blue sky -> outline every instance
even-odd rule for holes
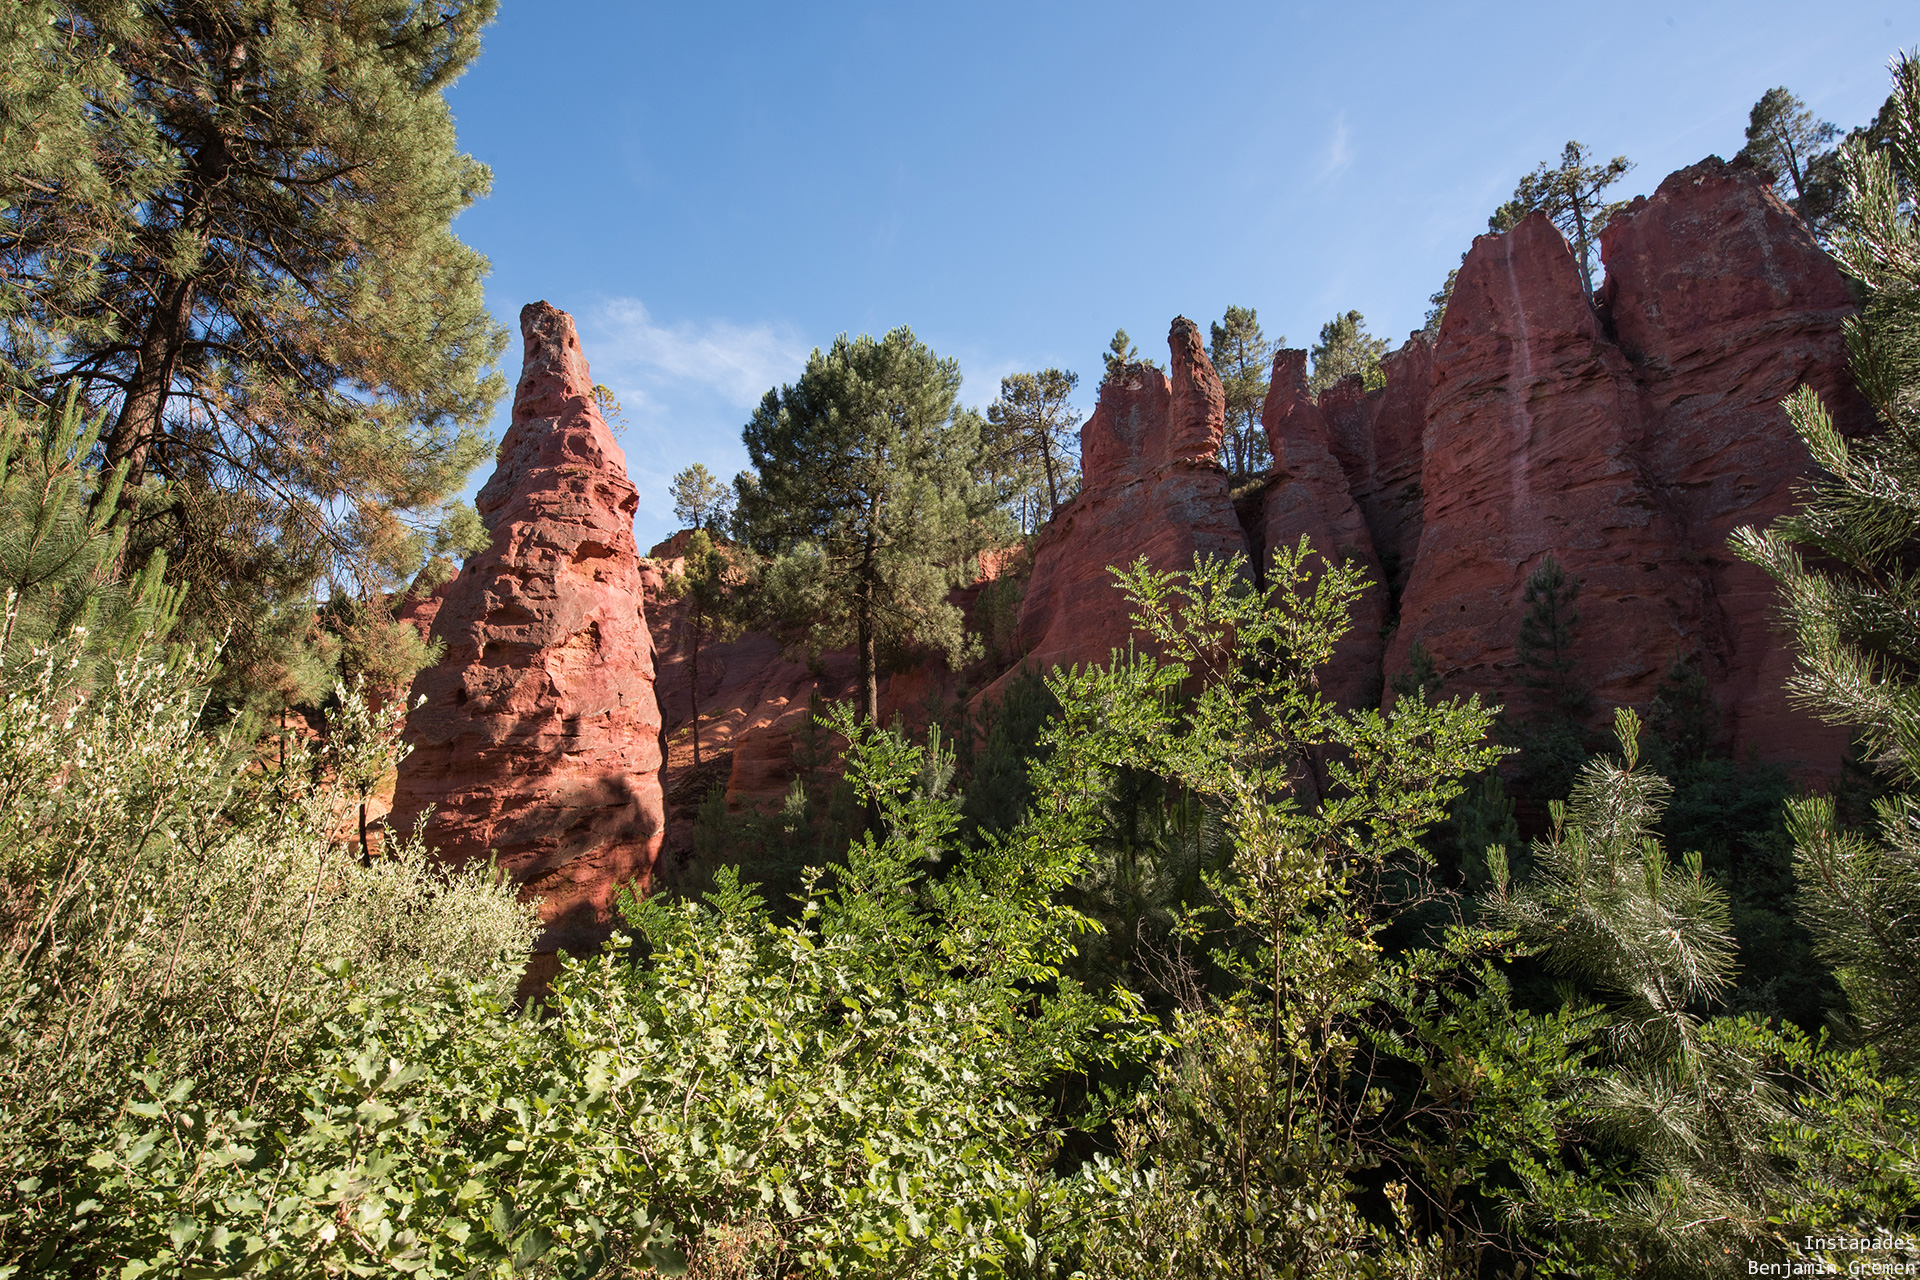
[[[984,407],[1005,372],[1056,365],[1078,371],[1088,409],[1106,341],[1122,325],[1156,359],[1176,313],[1207,323],[1233,304],[1256,307],[1267,334],[1307,347],[1325,319],[1352,307],[1395,343],[1422,322],[1428,298],[1520,176],[1572,138],[1636,161],[1619,194],[1647,193],[1673,168],[1740,149],[1748,108],[1767,87],[1784,83],[1843,129],[1868,120],[1886,93],[1886,59],[1920,43],[1920,3],[1558,4],[634,4],[504,0],[479,62],[450,92],[463,148],[493,168],[493,194],[459,219],[458,233],[491,259],[490,306],[516,332],[519,306],[541,297],[575,314],[594,373],[623,399],[630,425],[621,437],[642,502],[635,526],[642,550],[672,531],[667,478],[696,460],[728,478],[746,462],[738,430],[767,387],[796,377],[809,350],[843,332],[881,332],[902,324],[964,368],[964,400]]]

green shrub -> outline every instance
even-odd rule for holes
[[[212,653],[138,647],[81,691],[68,679],[88,647],[81,635],[38,651],[0,698],[0,875],[4,875],[6,944],[0,962],[0,1263],[44,1270],[35,1259],[76,1232],[84,1240],[106,1209],[84,1212],[87,1159],[135,1123],[147,1080],[213,1113],[282,1105],[324,1028],[359,991],[416,988],[455,977],[507,993],[533,939],[533,917],[483,866],[454,871],[431,863],[416,842],[363,865],[353,833],[354,790],[309,778],[349,775],[390,752],[404,708],[369,714],[355,692],[340,691],[345,708],[366,732],[319,762],[297,752],[283,771],[255,763],[246,724],[209,735],[200,726]]]

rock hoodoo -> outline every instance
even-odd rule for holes
[[[1102,385],[1097,407],[1082,429],[1082,489],[1073,502],[1056,514],[1040,535],[1019,621],[1020,646],[1038,668],[1106,661],[1115,646],[1124,646],[1131,629],[1127,605],[1107,566],[1128,566],[1143,554],[1159,570],[1189,568],[1196,553],[1214,555],[1246,552],[1245,536],[1233,505],[1227,477],[1215,458],[1225,427],[1225,394],[1193,321],[1180,317],[1171,324],[1171,376],[1143,363],[1125,366]]]
[[[1349,479],[1331,450],[1327,419],[1306,389],[1306,351],[1289,348],[1276,353],[1262,418],[1273,462],[1263,499],[1259,545],[1250,549],[1268,564],[1275,550],[1296,547],[1304,536],[1320,558],[1359,567],[1372,585],[1353,603],[1349,631],[1336,651],[1334,664],[1321,676],[1325,693],[1347,707],[1377,701],[1383,629],[1387,614],[1387,595],[1367,525],[1349,490]]]
[[[1019,635],[1038,665],[1101,659],[1130,633],[1126,609],[1105,568],[1146,555],[1161,569],[1186,565],[1195,551],[1266,553],[1305,534],[1322,553],[1359,560],[1386,589],[1365,598],[1325,684],[1344,701],[1377,697],[1419,641],[1433,656],[1446,689],[1510,703],[1522,690],[1516,641],[1525,580],[1549,553],[1583,581],[1575,659],[1603,717],[1611,705],[1647,705],[1676,659],[1693,660],[1721,708],[1725,748],[1818,771],[1836,766],[1844,741],[1789,706],[1781,689],[1792,659],[1785,638],[1772,629],[1773,592],[1762,574],[1729,555],[1726,536],[1742,524],[1763,525],[1791,509],[1810,464],[1779,402],[1802,383],[1820,390],[1845,430],[1864,429],[1869,418],[1847,375],[1842,325],[1852,306],[1842,277],[1805,227],[1754,171],[1712,158],[1674,174],[1616,218],[1601,236],[1607,282],[1590,302],[1566,241],[1542,216],[1476,241],[1461,269],[1437,338],[1417,335],[1385,361],[1385,386],[1369,393],[1353,378],[1309,398],[1302,352],[1280,352],[1263,416],[1275,462],[1259,508],[1238,528],[1208,430],[1205,397],[1175,392],[1213,379],[1190,323],[1175,321],[1173,381],[1136,365],[1109,380],[1082,435],[1084,490],[1040,535]]]
[[[638,501],[620,450],[595,404],[592,381],[571,317],[542,301],[521,310],[526,361],[495,473],[477,497],[492,543],[444,587],[431,632],[447,646],[440,664],[419,674],[412,694],[426,698],[407,723],[411,753],[401,766],[394,807],[395,824],[404,831],[431,805],[426,841],[444,858],[498,858],[525,896],[540,898],[546,929],[539,950],[587,951],[607,938],[613,919],[613,897],[621,885],[645,887],[662,842],[664,819],[652,643],[644,615],[640,567],[631,526]]]

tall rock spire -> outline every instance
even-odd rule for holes
[[[413,750],[401,766],[394,804],[396,827],[406,832],[431,805],[426,840],[443,858],[464,860],[495,855],[525,896],[540,898],[545,931],[539,950],[585,951],[606,939],[612,927],[614,893],[628,883],[644,889],[665,833],[652,642],[646,625],[632,518],[638,502],[623,457],[594,401],[593,384],[571,316],[541,301],[523,308],[524,368],[495,473],[478,496],[478,509],[492,536],[488,550],[466,562],[433,619],[432,635],[447,646],[440,662],[417,677],[412,696],[426,700],[409,719],[406,737]]]
[[[1124,647],[1131,632],[1129,604],[1117,589],[1109,566],[1127,566],[1144,555],[1157,570],[1191,569],[1195,555],[1245,554],[1248,545],[1233,504],[1228,477],[1215,458],[1225,424],[1225,394],[1192,320],[1177,316],[1169,332],[1170,375],[1145,364],[1123,365],[1111,372],[1100,388],[1098,406],[1081,431],[1082,485],[1078,496],[1051,519],[1036,542],[1034,566],[1024,597],[1019,624],[1020,642],[1034,668],[1044,671],[1055,664],[1107,661],[1114,646]]]

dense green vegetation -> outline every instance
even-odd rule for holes
[[[1920,484],[1920,234],[1907,192],[1920,166],[1920,66],[1903,60],[1881,119],[1841,145],[1783,89],[1754,107],[1748,159],[1780,169],[1865,300],[1848,336],[1879,433],[1848,441],[1807,391],[1789,409],[1824,472],[1800,513],[1735,545],[1776,579],[1801,657],[1793,695],[1859,735],[1863,783],[1825,798],[1715,750],[1718,713],[1688,658],[1599,742],[1578,673],[1580,583],[1544,556],[1516,628],[1528,695],[1501,711],[1445,688],[1419,645],[1388,709],[1340,710],[1317,687],[1364,582],[1306,545],[1275,548],[1256,585],[1239,561],[1114,570],[1144,643],[1098,667],[1017,674],[984,723],[937,715],[923,742],[876,723],[878,670],[915,647],[1017,664],[1004,632],[1018,576],[981,593],[972,637],[947,593],[981,550],[1027,534],[1073,496],[1071,372],[1013,374],[985,416],[958,405],[959,370],[906,332],[839,340],[764,401],[745,433],[755,469],[729,491],[701,467],[675,477],[674,504],[694,530],[679,581],[694,660],[745,625],[777,625],[799,648],[856,647],[859,705],[818,707],[780,811],[730,816],[717,792],[695,823],[707,880],[625,905],[627,933],[523,1003],[514,991],[535,923],[489,866],[448,867],[367,816],[401,752],[399,683],[428,656],[388,598],[427,558],[478,537],[440,498],[472,459],[498,341],[478,302],[478,263],[447,230],[486,175],[454,150],[440,89],[470,60],[491,5],[17,5],[6,14],[0,308],[13,399],[0,415],[0,1041],[0,1276],[371,1276],[1684,1277],[1858,1258],[1852,1236],[1890,1238],[1873,1261],[1913,1261],[1920,1229],[1920,606],[1912,493]],[[1527,177],[1495,223],[1544,208],[1587,258],[1605,187],[1623,171],[1577,146]],[[1262,472],[1258,393],[1271,348],[1251,308],[1231,307],[1210,335],[1227,387],[1236,478]],[[1377,384],[1383,347],[1351,310],[1322,327],[1312,378]],[[325,715],[313,739],[259,716],[303,704]],[[1123,331],[1107,353],[1109,375],[1140,362]]]
[[[940,358],[903,327],[880,339],[839,337],[828,351],[814,351],[798,383],[769,391],[743,433],[753,470],[739,477],[736,525],[746,545],[770,559],[759,580],[763,617],[811,651],[851,644],[859,660],[859,703],[862,720],[876,720],[881,656],[910,642],[938,648],[956,663],[968,648],[960,614],[945,598],[974,553],[989,544],[980,519],[995,509],[996,494],[975,478],[981,458],[981,417],[957,403],[961,377],[957,361]]]

